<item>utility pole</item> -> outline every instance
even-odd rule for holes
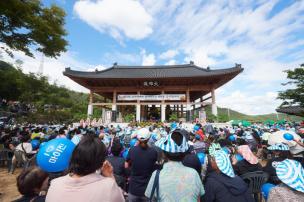
[[[39,67],[38,72],[39,75],[42,75],[43,74],[44,66],[44,54],[42,54],[42,56]]]

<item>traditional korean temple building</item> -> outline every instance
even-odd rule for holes
[[[284,107],[285,106],[281,107],[275,110],[280,113],[284,113],[289,115],[293,115],[300,116],[304,117],[304,108],[300,106],[286,106]]]
[[[243,69],[240,64],[236,64],[233,68],[220,69],[200,68],[190,61],[190,64],[161,66],[121,66],[116,63],[111,67],[101,71],[86,72],[73,70],[66,68],[63,74],[79,84],[90,90],[90,97],[88,107],[88,116],[92,115],[93,111],[93,107],[100,106],[103,108],[103,112],[109,112],[112,122],[116,122],[120,113],[134,112],[136,121],[144,121],[154,119],[162,121],[168,120],[170,114],[177,113],[178,118],[185,118],[186,121],[192,121],[191,111],[195,110],[200,109],[207,105],[212,105],[212,114],[217,115],[217,110],[215,94],[215,90],[237,76]],[[103,102],[94,102],[94,94],[99,94],[104,98]]]

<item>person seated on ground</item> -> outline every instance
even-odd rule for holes
[[[278,163],[286,159],[291,158],[291,155],[289,150],[289,146],[283,143],[279,143],[268,147],[267,149],[272,152],[272,158],[267,161],[266,165],[263,169],[263,171],[268,173],[269,175],[269,177],[268,182],[274,184],[279,184],[280,182],[280,181],[277,176],[276,172],[275,168],[276,169]]]
[[[227,201],[231,202],[235,201],[240,202],[253,202],[254,200],[252,196],[251,192],[246,183],[238,176],[234,172],[228,155],[224,151],[220,150],[216,150],[213,154],[208,156],[208,161],[211,166],[211,170],[207,174],[206,178],[205,189],[206,193],[204,197],[204,201],[209,202],[227,202]]]
[[[189,148],[186,138],[181,134],[179,129],[176,129],[170,134],[165,138],[160,139],[155,145],[159,147],[164,151],[165,156],[168,161],[163,165],[163,169],[159,171],[154,171],[149,181],[149,183],[145,192],[145,195],[151,199],[151,195],[157,197],[156,191],[152,194],[152,190],[156,175],[157,172],[159,172],[159,196],[157,201],[200,201],[200,197],[204,195],[205,191],[202,183],[198,173],[194,169],[187,167],[182,164],[182,161],[185,155]]]
[[[113,174],[113,169],[111,165],[108,161],[105,161],[106,155],[106,147],[101,141],[92,134],[85,135],[80,142],[75,148],[72,154],[69,167],[69,174],[65,176],[54,179],[52,181],[46,197],[46,201],[49,202],[70,201],[74,202],[93,201],[91,202],[98,201],[117,202],[124,201],[122,191],[116,184]]]
[[[297,161],[289,159],[285,159],[284,161],[279,162],[276,168],[276,172],[278,177],[282,182],[282,183],[271,189],[269,193],[267,202],[303,202],[304,200],[304,170],[300,163]]]
[[[120,157],[120,154],[123,148],[119,141],[119,139],[115,139],[112,144],[111,149],[111,154],[114,156],[111,156],[107,157],[107,159],[110,163],[112,165],[115,179],[118,185],[119,186],[124,190],[126,190],[126,180],[127,172],[125,166],[125,161],[123,157]]]
[[[23,196],[20,198],[14,201],[15,202],[40,202],[45,201],[45,194],[42,193],[47,190],[48,186],[48,174],[38,167],[34,166],[36,167],[30,167],[22,171],[20,174],[17,178],[17,186],[18,190]]]
[[[150,178],[152,174],[156,167],[156,163],[158,156],[157,151],[153,148],[148,146],[148,142],[151,135],[150,131],[146,128],[143,128],[137,131],[137,137],[139,144],[135,146],[130,148],[126,160],[126,168],[131,168],[130,179],[129,184],[128,201],[132,202],[135,201],[148,201],[144,194]]]
[[[262,171],[262,166],[259,164],[258,159],[252,152],[249,147],[248,145],[242,145],[237,147],[237,153],[241,155],[243,158],[242,160],[238,161],[234,158],[232,163],[234,168],[235,173],[238,175],[242,175],[249,172]]]

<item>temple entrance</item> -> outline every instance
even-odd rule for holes
[[[141,121],[161,121],[161,105],[141,105],[141,110],[142,112],[141,117]]]

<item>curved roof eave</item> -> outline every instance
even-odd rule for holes
[[[236,66],[231,68],[221,69],[205,69],[192,64],[188,65],[180,65],[158,66],[114,66],[101,71],[95,71],[89,72],[72,70],[67,67],[63,73],[65,76],[72,77],[80,79],[153,79],[176,78],[183,78],[202,77],[219,76],[223,76],[233,74],[238,74],[244,70],[240,65],[236,64]]]

